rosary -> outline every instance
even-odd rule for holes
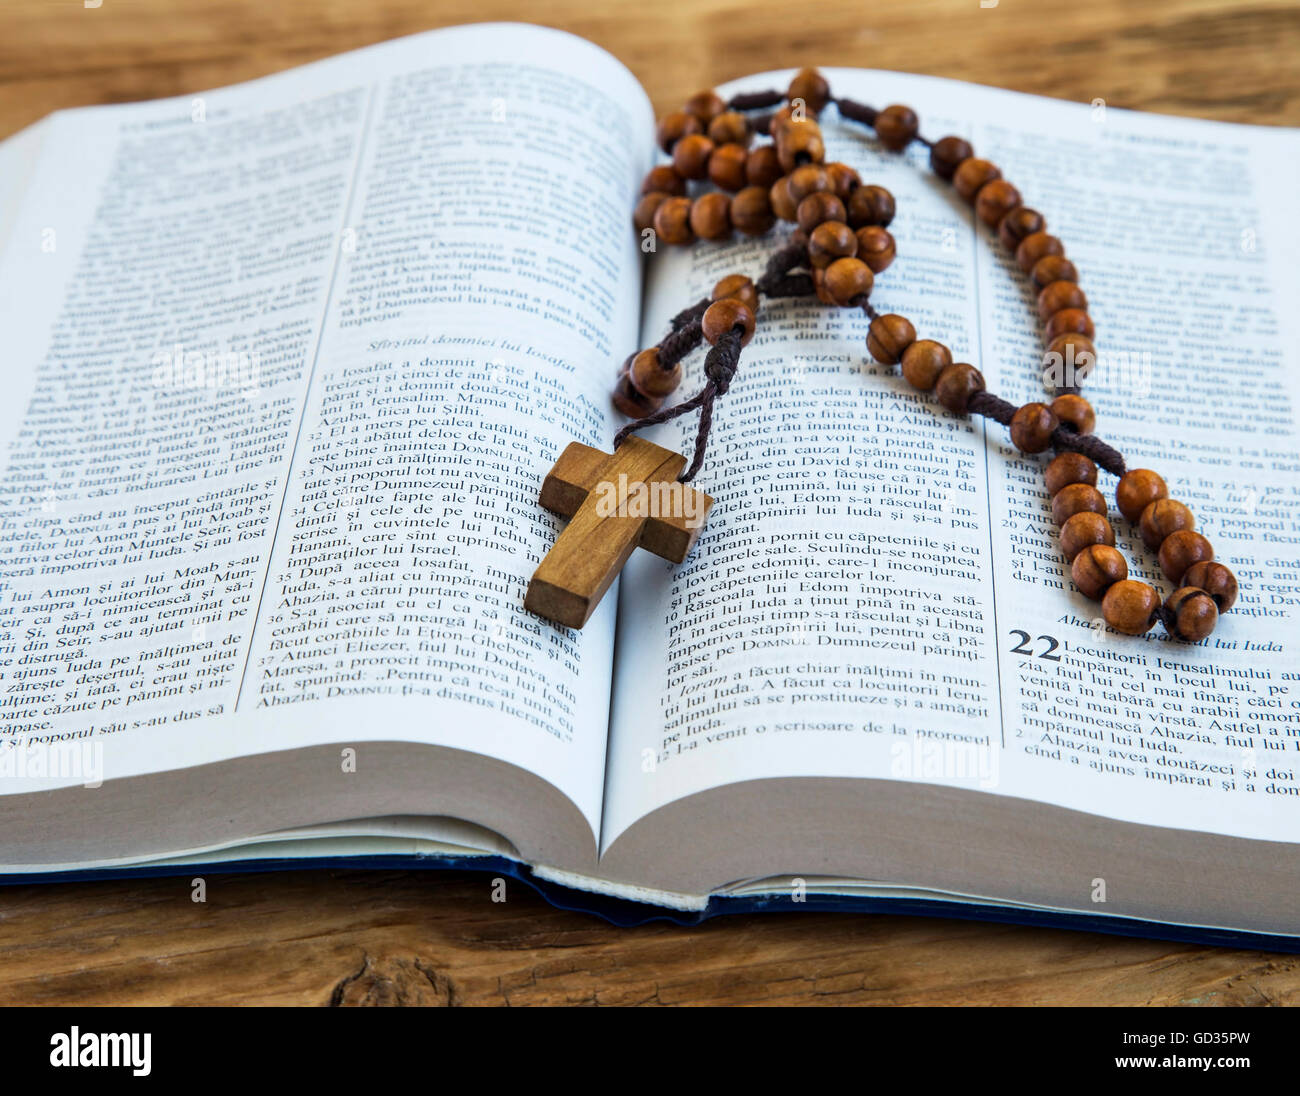
[[[825,305],[860,309],[870,320],[865,344],[874,361],[899,366],[906,381],[955,415],[980,414],[1008,427],[1012,443],[1026,455],[1055,451],[1043,473],[1073,583],[1083,595],[1100,602],[1104,622],[1120,633],[1141,636],[1159,620],[1172,637],[1189,642],[1204,640],[1237,598],[1237,580],[1198,531],[1190,508],[1169,496],[1166,482],[1153,470],[1127,468],[1121,454],[1092,434],[1096,415],[1077,387],[1095,363],[1094,328],[1076,270],[1040,213],[1022,204],[1020,192],[962,138],[923,139],[915,112],[900,104],[877,110],[846,98],[834,98],[822,74],[807,68],[796,75],[785,95],[775,91],[735,95],[728,103],[711,90],[699,93],[657,123],[657,144],[672,160],[649,171],[633,216],[635,227],[670,245],[766,234],[778,219],[798,225],[757,281],[738,273],[719,280],[709,296],[677,314],[660,344],[629,356],[619,371],[612,402],[631,422],[616,435],[612,456],[579,443],[570,444],[543,481],[541,506],[571,520],[536,572],[527,592],[525,608],[563,625],[581,628],[636,546],[680,564],[693,546],[713,500],[687,485],[703,464],[716,399],[726,393],[755,327],[760,298],[815,296]],[[880,314],[868,301],[875,279],[895,258],[893,196],[843,163],[826,163],[818,115],[830,103],[842,118],[873,128],[882,146],[898,154],[915,140],[929,149],[930,166],[992,228],[1033,283],[1046,343],[1042,379],[1053,400],[1016,406],[986,391],[983,375],[936,340],[919,339],[912,323],[899,314]],[[1149,583],[1130,579],[1097,483],[1099,466],[1118,478],[1116,501],[1174,588],[1166,598]],[[701,414],[693,460],[636,437],[635,432],[697,410]],[[704,387],[689,400],[662,408],[683,378],[682,359],[705,341]],[[690,198],[687,182],[708,179],[717,188]],[[754,134],[770,136],[771,142],[750,148]]]

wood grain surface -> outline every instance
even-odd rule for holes
[[[207,902],[191,902],[190,878],[0,888],[0,1003],[353,1004],[1144,1004],[1300,1004],[1300,958],[1065,932],[914,918],[800,914],[724,918],[690,930],[662,924],[620,930],[592,917],[553,910],[524,886],[511,884],[504,904],[491,901],[490,877],[472,874],[316,872],[207,877]],[[978,0],[825,0],[817,4],[739,0],[664,0],[635,4],[598,0],[282,0],[107,0],[90,9],[80,0],[0,0],[0,135],[6,135],[58,108],[195,93],[400,35],[458,22],[513,18],[565,28],[603,45],[630,66],[662,111],[700,87],[762,69],[811,64],[875,67],[936,74],[1068,99],[1241,122],[1300,125],[1300,9],[1293,0],[1001,1],[984,8]]]

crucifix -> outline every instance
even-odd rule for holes
[[[525,599],[525,609],[564,626],[582,628],[636,546],[677,564],[686,558],[698,537],[713,499],[678,480],[687,460],[681,455],[634,436],[627,438],[611,455],[574,441],[565,449],[544,480],[540,496],[541,506],[571,520],[532,577]]]

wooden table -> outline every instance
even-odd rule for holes
[[[629,930],[553,909],[517,884],[504,904],[491,902],[490,877],[467,874],[322,872],[208,878],[208,902],[191,902],[189,879],[0,888],[0,1003],[625,1004],[779,1003],[1300,1004],[1300,958],[954,921],[805,914],[727,918],[690,930],[658,924]],[[0,136],[60,107],[195,93],[429,27],[477,20],[520,19],[562,27],[598,42],[630,65],[662,111],[696,88],[762,69],[805,64],[877,67],[942,75],[1075,100],[1242,122],[1300,125],[1300,10],[1292,0],[1255,0],[1248,6],[1195,0],[1052,2],[1021,0],[909,0],[889,4],[842,0],[796,5],[768,0],[664,0],[632,6],[598,0],[335,0],[316,3],[227,0],[105,0],[93,10],[78,0],[0,0]]]

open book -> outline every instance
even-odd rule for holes
[[[562,524],[537,504],[543,476],[571,440],[608,450],[621,421],[608,402],[617,366],[726,273],[759,274],[775,238],[641,254],[630,212],[654,153],[652,108],[631,74],[597,47],[550,29],[490,24],[421,34],[199,97],[61,112],[0,145],[0,327],[6,339],[0,538],[0,871],[9,878],[293,861],[480,865],[515,873],[593,909],[606,899],[685,918],[729,908],[900,907],[1220,938],[1217,929],[1300,939],[1300,442],[1297,435],[1297,132],[1148,116],[888,72],[828,70],[836,94],[917,108],[927,135],[961,134],[1004,170],[1070,247],[1116,365],[1089,379],[1101,435],[1187,500],[1241,582],[1241,598],[1210,639],[1196,646],[1111,634],[1062,566],[1036,463],[1012,451],[1001,428],[951,416],[866,355],[864,317],[804,300],[769,301],[716,420],[699,486],[716,500],[702,538],[680,567],[639,552],[580,633],[525,613],[524,589]],[[898,260],[875,281],[876,307],[905,314],[1018,403],[1037,397],[1037,329],[1027,280],[914,149],[897,157],[830,108],[823,120],[829,153],[896,195]],[[652,430],[649,440],[689,453],[693,418]],[[1140,578],[1159,579],[1127,523],[1116,527]],[[742,79],[730,91],[785,88],[789,72]],[[698,351],[682,393],[700,383]]]

